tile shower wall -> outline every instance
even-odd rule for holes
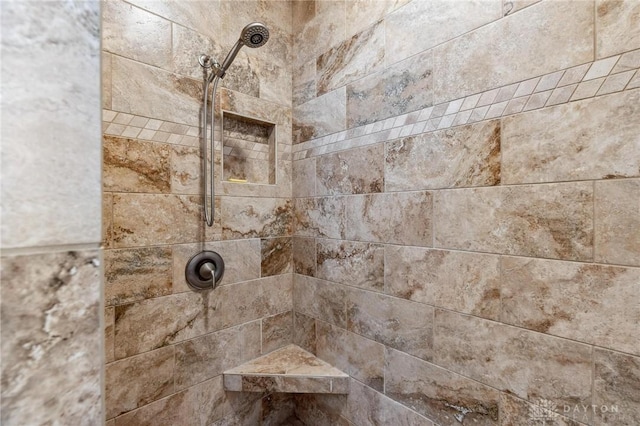
[[[221,372],[291,342],[293,323],[292,307],[291,98],[291,3],[264,1],[179,2],[175,1],[110,1],[103,2],[103,196],[106,327],[106,425],[175,425],[276,424],[277,419],[289,417],[293,411],[291,401],[274,396],[223,392]],[[277,185],[222,183],[220,140],[216,141],[216,200],[215,223],[211,229],[204,226],[202,217],[199,122],[203,75],[197,56],[206,52],[221,62],[247,23],[262,19],[272,32],[270,42],[260,49],[242,49],[219,89],[218,108],[278,125]],[[218,251],[227,263],[222,284],[214,291],[195,293],[188,288],[183,271],[189,258],[204,249]]]
[[[2,57],[1,198],[0,330],[2,368],[0,399],[0,421],[3,425],[58,424],[100,424],[103,417],[101,298],[100,207],[100,102],[99,1],[51,1],[47,2],[3,2],[0,8]]]
[[[298,396],[295,413],[308,424],[405,425],[501,424],[630,425],[640,424],[640,342],[638,338],[640,263],[640,5],[637,1],[385,1],[299,1],[293,3],[294,63],[299,72],[293,74],[293,189],[296,223],[293,250],[294,341],[352,376],[350,396]]]

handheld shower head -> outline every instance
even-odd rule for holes
[[[223,78],[238,53],[243,45],[253,48],[257,48],[263,46],[269,40],[269,31],[265,25],[256,21],[255,23],[251,23],[244,27],[241,33],[241,36],[227,56],[215,75],[220,78]]]

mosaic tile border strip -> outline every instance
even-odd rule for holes
[[[293,159],[298,160],[395,139],[497,118],[547,107],[628,90],[640,87],[640,48],[626,53],[569,68],[465,97],[419,110],[310,140],[293,146]]]

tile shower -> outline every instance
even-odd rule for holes
[[[66,19],[84,24],[69,29],[83,36],[97,75],[97,21],[102,21],[102,182],[79,164],[86,157],[100,161],[99,144],[82,144],[92,136],[76,134],[77,173],[62,183],[71,189],[86,182],[85,194],[102,195],[102,237],[96,236],[99,202],[60,216],[59,228],[36,228],[27,236],[17,225],[31,212],[18,202],[3,207],[2,310],[2,356],[15,366],[3,370],[2,423],[24,424],[25,404],[43,405],[47,399],[32,382],[47,380],[63,390],[61,371],[80,377],[57,403],[38,411],[37,422],[65,418],[60,424],[99,423],[104,416],[107,425],[438,425],[477,424],[634,425],[640,423],[640,76],[640,3],[633,1],[484,0],[480,1],[232,1],[192,2],[111,0],[82,9],[67,10]],[[254,180],[276,184],[232,183],[224,173],[222,141],[217,141],[216,222],[208,229],[201,221],[199,113],[203,77],[196,56],[207,52],[220,60],[244,25],[258,18],[270,27],[271,39],[262,49],[243,49],[223,81],[217,102],[226,113],[274,124],[278,131],[272,171],[264,166]],[[222,371],[293,343],[350,375],[348,395],[224,392]],[[209,293],[193,293],[184,282],[184,264],[203,248],[220,252],[228,266],[221,286]],[[98,293],[99,269],[103,270],[104,328],[104,410],[100,412],[100,362],[64,366],[73,353],[99,362]],[[51,317],[51,300],[58,300],[56,322],[73,346],[60,346],[55,330],[46,335],[47,357],[33,358],[24,342],[42,342],[44,337],[31,333]],[[230,142],[263,151],[268,134],[250,122],[229,125],[250,138]],[[98,81],[86,81],[88,95],[76,102],[97,107]],[[42,290],[30,308],[25,308],[22,281]],[[45,267],[30,275],[28,266],[37,260],[29,251],[45,251]],[[3,144],[3,180],[13,172],[4,162],[16,155]],[[64,321],[86,321],[82,331],[65,331]],[[70,189],[66,205],[87,202]],[[63,251],[64,246],[81,244],[85,251]],[[3,183],[3,199],[17,199]],[[80,126],[83,130],[96,128],[90,117]],[[18,329],[17,318],[33,318]],[[102,250],[88,248],[101,238]],[[20,339],[9,339],[8,326]]]

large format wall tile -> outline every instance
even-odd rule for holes
[[[590,182],[546,185],[450,190],[436,192],[434,205],[435,243],[437,247],[562,259],[569,260],[591,260],[593,248],[593,186]]]
[[[316,175],[316,158],[310,158],[293,162],[293,180],[296,183],[293,187],[292,196],[297,198],[300,197],[310,197],[316,195],[315,183]]]
[[[261,240],[261,252],[262,256],[261,263],[261,276],[263,277],[286,274],[292,272],[292,240],[289,236],[284,238],[270,238]]]
[[[320,196],[339,194],[360,194],[384,192],[384,147],[382,143],[370,146],[326,155],[318,158],[316,166],[316,194]]]
[[[331,240],[327,239],[318,239],[316,248],[317,264],[315,277],[343,284],[382,292],[384,285],[384,249],[382,245],[365,243]]]
[[[490,387],[393,349],[387,349],[385,368],[385,394],[442,425],[456,425],[464,422],[477,425],[497,425],[499,416],[499,392]]]
[[[294,237],[292,245],[293,255],[292,254],[293,272],[297,274],[312,276],[316,276],[316,243],[314,238],[302,238]]]
[[[581,426],[584,424],[549,410],[549,409],[555,402],[543,399],[538,401],[541,405],[534,404],[516,397],[508,393],[501,393],[500,398],[500,426],[519,426],[538,423],[543,423],[547,425],[560,426]],[[566,406],[568,410],[567,414],[574,411],[584,410],[584,407]],[[583,414],[581,413],[577,415],[573,414],[572,415],[582,420]],[[563,414],[565,406],[561,406]],[[583,419],[588,422],[588,416]],[[587,407],[588,411],[593,408]]]
[[[592,348],[588,345],[528,331],[485,320],[448,311],[436,310],[434,330],[434,352],[433,359],[436,364],[498,389],[508,391],[523,398],[535,401],[540,398],[550,400],[559,405],[564,404],[570,405],[589,404],[591,400],[591,364]]]
[[[341,88],[316,98],[294,108],[293,111],[293,143],[296,144],[318,137],[346,129],[346,88]]]
[[[293,2],[293,22],[294,46],[296,53],[294,57],[294,66],[298,67],[302,63],[310,59],[314,60],[328,48],[336,45],[346,39],[346,20],[345,7],[346,1],[340,0],[328,2],[311,0],[300,2]]]
[[[637,336],[640,319],[640,303],[638,303],[637,286],[640,281],[640,269],[544,260],[505,257],[501,260],[502,280],[502,312],[501,321],[538,331],[635,354],[640,354],[640,341]]]
[[[599,262],[640,266],[640,201],[640,180],[613,180],[609,181],[595,182],[595,260]]]
[[[500,184],[501,178],[501,139],[500,122],[497,120],[428,133],[392,141],[385,144],[385,190],[392,191],[473,186],[488,186]]]
[[[243,238],[290,236],[293,228],[293,211],[291,201],[283,198],[273,198],[223,197],[221,207],[222,213],[223,235],[224,239]]]
[[[596,39],[597,58],[602,58],[626,51],[632,50],[640,47],[640,4],[633,0],[620,1],[602,0],[596,0],[596,21],[595,25],[597,30]]]
[[[566,68],[593,60],[594,55],[593,30],[594,8],[592,1],[574,2],[560,2],[553,1],[539,3],[498,21],[439,46],[434,49],[434,102],[439,103],[519,81],[557,70]],[[540,30],[540,22],[544,22],[544,31]]]
[[[2,325],[0,334],[2,363],[1,420],[2,424],[53,424],[63,419],[73,424],[97,424],[102,421],[101,398],[101,349],[103,336],[100,323],[100,276],[98,251],[85,251],[3,257],[1,261],[1,295]]]
[[[334,197],[308,198],[296,198],[294,210],[295,212],[295,235],[303,237],[322,237],[339,239],[344,238],[346,222],[345,215],[345,206],[348,197],[338,196]]]
[[[261,338],[262,346],[262,353],[268,353],[292,343],[293,341],[293,314],[291,310],[286,312],[263,318],[261,328],[262,334]],[[288,299],[291,300],[292,295],[288,295]]]
[[[394,296],[491,319],[499,319],[501,294],[500,267],[499,256],[483,254],[386,245],[385,250],[385,292]]]
[[[343,286],[309,277],[295,274],[293,283],[293,304],[296,311],[308,316],[328,322],[346,329],[346,298],[347,292]]]
[[[640,91],[631,91],[567,104],[512,116],[503,120],[502,147],[502,175],[504,184],[528,183],[598,179],[640,176],[640,122],[636,119],[640,113]]]
[[[637,425],[640,421],[640,358],[596,348],[594,355],[594,387],[593,404],[597,407],[594,420],[595,424],[610,425]]]

